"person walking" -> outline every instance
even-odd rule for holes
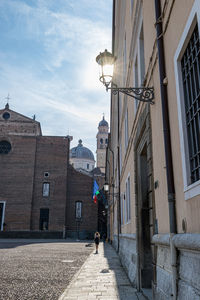
[[[98,248],[100,240],[100,236],[99,232],[95,232],[94,236],[94,240],[96,248],[96,254],[98,254]]]

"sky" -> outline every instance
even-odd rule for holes
[[[99,73],[98,66],[95,60],[97,55],[107,49],[111,51],[112,0],[0,0],[0,34],[1,38],[0,49],[0,109],[4,108],[9,94],[9,105],[11,109],[31,118],[36,114],[36,120],[40,122],[43,135],[63,136],[70,135],[74,137],[70,147],[77,146],[79,138],[83,140],[83,145],[92,150],[95,156],[96,148],[96,137],[98,124],[105,112],[105,118],[109,123],[110,95],[99,80]]]

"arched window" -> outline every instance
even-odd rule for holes
[[[100,144],[103,144],[103,139],[101,138],[100,140]]]
[[[46,182],[44,182],[43,185],[43,197],[48,197],[50,192],[50,183]]]
[[[11,144],[9,142],[5,141],[0,141],[0,154],[8,154],[10,152],[11,148]]]

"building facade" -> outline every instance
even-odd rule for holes
[[[69,164],[69,150],[71,137],[43,136],[40,127],[40,123],[9,109],[8,104],[4,109],[0,110],[0,169],[2,170],[0,176],[0,226],[1,236],[24,237],[32,236],[43,237],[65,237],[74,230],[74,223],[81,223],[81,228],[76,227],[81,238],[91,237],[96,229],[98,224],[97,215],[97,207],[92,201],[92,191],[93,183],[81,174],[72,173]]]
[[[133,285],[148,295],[152,294],[154,299],[200,299],[200,283],[199,279],[200,261],[200,223],[199,219],[200,203],[200,133],[199,112],[200,90],[200,45],[199,41],[200,19],[200,6],[198,0],[170,1],[161,0],[149,1],[129,1],[115,0],[113,4],[113,54],[116,58],[113,82],[121,87],[154,87],[154,105],[141,102],[121,93],[111,96],[111,111],[110,134],[108,142],[106,176],[110,186],[109,201],[109,222],[110,226],[109,237],[114,246],[118,250],[123,264]]]

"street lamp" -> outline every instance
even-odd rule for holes
[[[104,190],[108,196],[114,196],[114,197],[119,195],[118,191],[117,193],[113,193],[109,192],[110,187],[109,183],[105,182],[104,184],[104,188],[103,186]],[[114,185],[113,186],[114,188]]]
[[[105,49],[105,51],[104,52],[99,54],[96,58],[96,62],[99,64],[100,68],[100,74],[99,78],[102,83],[106,86],[106,91],[111,90],[111,91],[114,95],[119,93],[120,92],[125,94],[138,100],[143,102],[147,102],[151,104],[153,104],[154,95],[154,91],[153,87],[117,87],[117,85],[112,82],[114,67],[114,63],[116,59],[117,58],[113,56],[113,54],[109,52]],[[112,83],[112,87],[109,87],[111,83]]]
[[[106,181],[104,184],[104,191],[107,192],[109,191],[109,185]]]

